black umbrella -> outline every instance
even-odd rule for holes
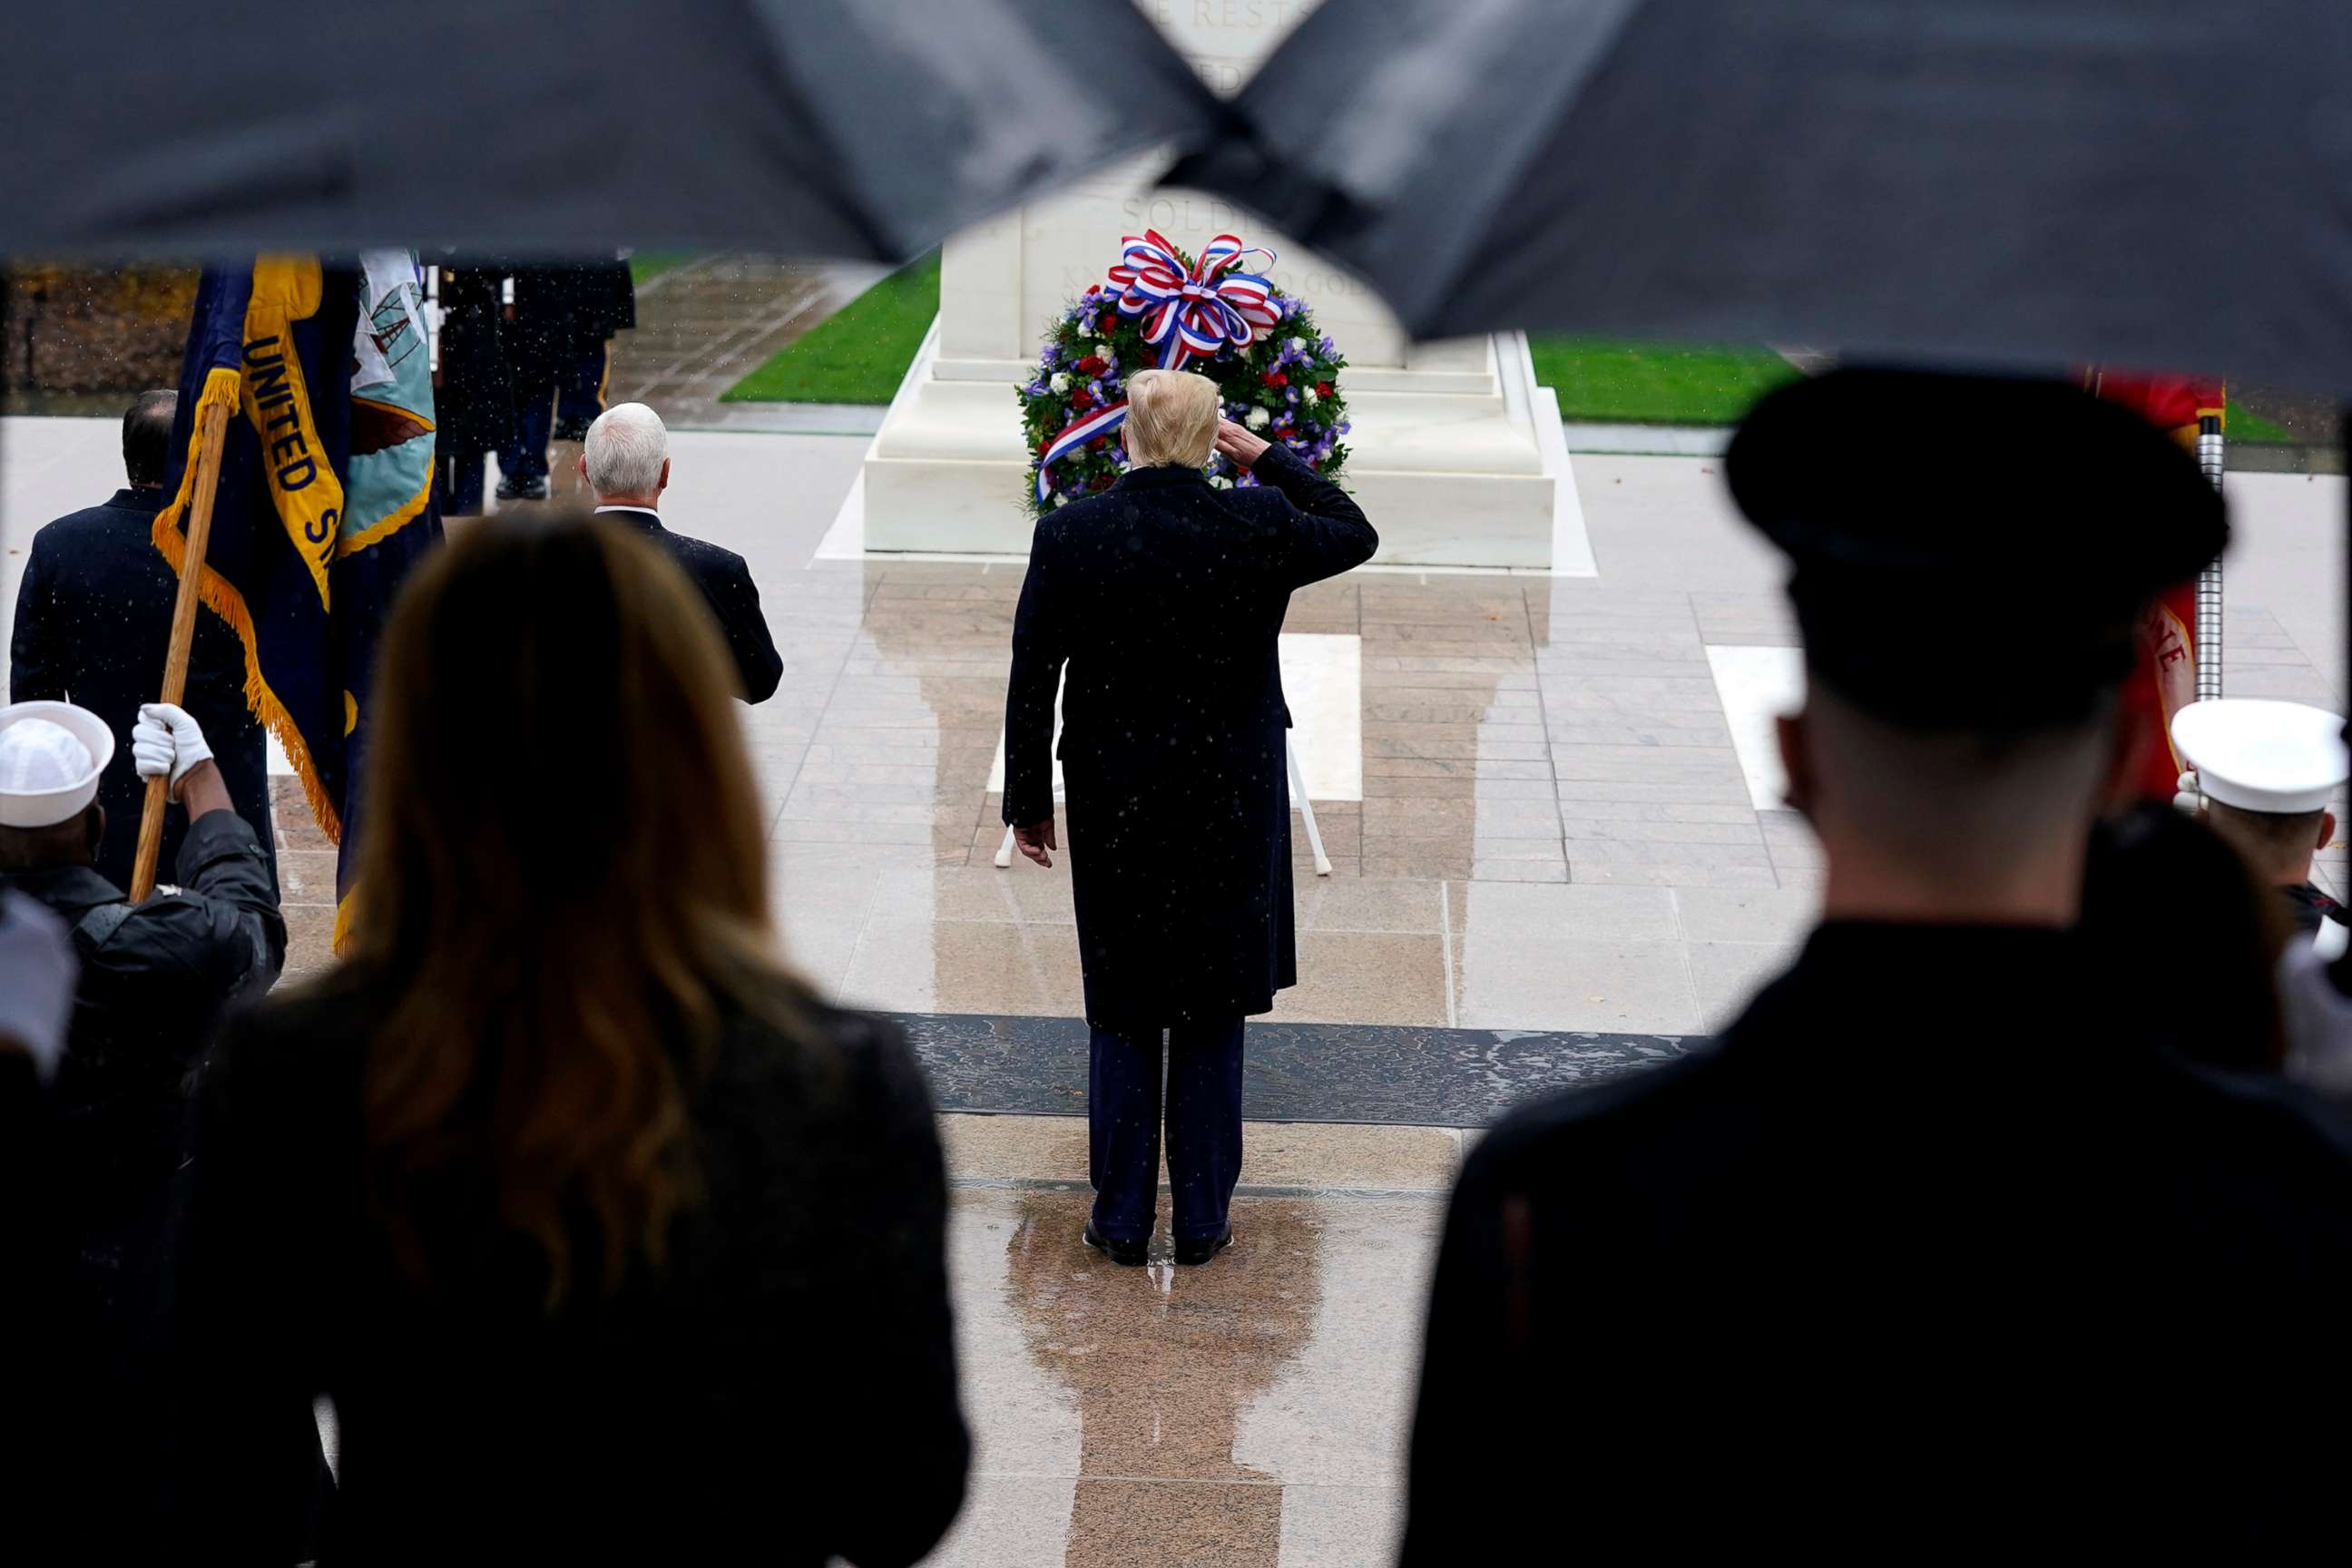
[[[607,253],[616,246],[741,247],[806,256],[900,259],[1037,190],[1161,142],[1199,137],[1217,103],[1132,5],[1080,0],[415,0],[379,6],[230,0],[166,6],[144,0],[0,8],[0,52],[10,83],[0,103],[0,254],[176,255],[418,244],[517,253]]]
[[[1174,176],[1244,199],[1296,237],[1357,269],[1423,337],[1511,328],[1798,342],[1920,357],[2048,364],[2092,361],[2224,372],[2343,394],[2352,385],[2352,7],[2263,0],[1328,0],[1280,48],[1234,104],[1244,130]]]

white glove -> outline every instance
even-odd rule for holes
[[[2203,799],[2197,773],[2193,769],[2181,772],[2176,783],[2176,794],[2173,802],[2176,808],[2192,816],[2196,816],[2202,808]]]
[[[50,1078],[62,1053],[74,995],[78,965],[66,927],[48,909],[22,895],[0,893],[0,1050],[13,1046],[28,1051],[42,1079]]]
[[[213,757],[197,721],[183,709],[168,703],[142,704],[139,719],[132,731],[131,746],[136,772],[142,779],[166,775],[174,787],[190,770]]]

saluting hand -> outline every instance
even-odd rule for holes
[[[1270,444],[1237,423],[1220,418],[1214,440],[1215,449],[1232,462],[1244,469],[1251,468]]]

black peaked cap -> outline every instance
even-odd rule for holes
[[[1917,728],[2011,729],[2081,719],[2131,670],[2138,619],[2158,592],[2189,579],[2219,555],[2229,536],[2223,503],[2187,450],[2140,416],[2061,381],[1849,367],[1783,387],[1758,401],[1726,453],[1727,481],[1741,511],[1792,560],[1791,594],[1813,677],[1883,718]]]

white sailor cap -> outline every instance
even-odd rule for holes
[[[2197,772],[2200,788],[2211,800],[2246,811],[2289,816],[2320,811],[2352,772],[2352,755],[2343,737],[2344,721],[2334,713],[2295,702],[2252,699],[2219,699],[2193,702],[2175,715],[2170,732],[2181,758]]]
[[[31,828],[53,826],[79,815],[96,796],[100,776],[115,752],[114,736],[105,721],[86,710],[60,701],[37,700],[0,707],[0,826]]]

